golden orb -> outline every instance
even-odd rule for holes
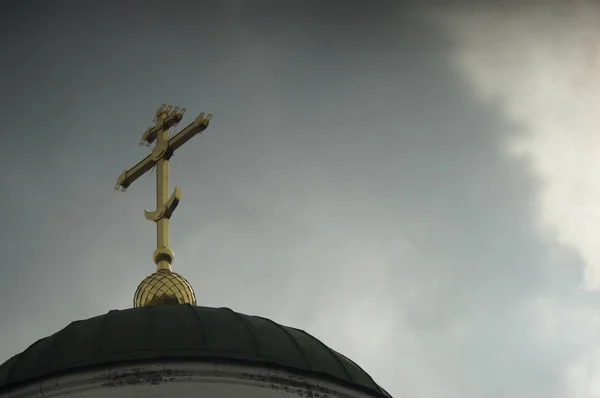
[[[194,291],[192,287],[187,280],[180,275],[167,269],[160,269],[146,278],[140,283],[135,293],[133,301],[135,307],[163,305],[166,304],[187,304],[196,305],[196,299]]]

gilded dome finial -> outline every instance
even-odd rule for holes
[[[212,115],[201,113],[192,123],[171,138],[169,132],[182,120],[185,109],[163,104],[156,112],[154,120],[155,125],[146,130],[139,145],[150,147],[154,142],[152,153],[145,158],[132,168],[123,172],[118,179],[115,190],[124,191],[136,180],[148,171],[156,168],[156,181],[157,185],[156,204],[156,209],[152,211],[145,210],[145,217],[157,224],[157,247],[153,254],[153,259],[157,267],[157,272],[151,275],[140,284],[134,296],[134,307],[174,303],[182,304],[186,303],[195,304],[196,300],[193,290],[188,282],[178,274],[172,272],[171,265],[174,260],[174,253],[170,246],[170,228],[169,221],[181,198],[181,191],[177,186],[169,197],[169,161],[175,151],[193,137],[207,128]]]
[[[194,291],[192,287],[187,280],[180,275],[167,269],[159,269],[154,273],[145,278],[139,285],[134,295],[134,307],[176,304],[187,304],[196,305],[196,299]]]

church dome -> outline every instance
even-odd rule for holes
[[[370,376],[351,360],[331,349],[304,331],[280,325],[265,318],[240,314],[226,308],[211,308],[186,305],[164,305],[160,306],[147,306],[124,310],[114,310],[104,315],[73,322],[61,331],[38,341],[0,366],[0,392],[34,381],[67,373],[94,368],[102,368],[137,362],[181,360],[236,363],[274,367],[336,382],[362,391],[376,397],[391,397]]]
[[[196,305],[196,299],[194,291],[192,287],[186,279],[179,274],[167,269],[159,269],[158,271],[145,278],[139,285],[134,295],[134,307],[152,306],[166,304],[185,304]]]

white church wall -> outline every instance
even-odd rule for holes
[[[338,384],[270,368],[241,366],[241,365],[189,362],[171,362],[167,363],[152,363],[123,366],[74,373],[58,377],[49,378],[0,393],[0,398],[49,397],[97,398],[174,397],[230,398],[294,398],[298,397],[311,398],[367,398],[371,395]]]

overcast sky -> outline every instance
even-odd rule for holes
[[[148,149],[137,145],[160,103],[168,103],[188,108],[182,127],[201,111],[216,114],[208,130],[181,148],[172,160],[171,181],[182,188],[183,198],[172,220],[173,268],[193,283],[200,306],[227,306],[239,312],[259,315],[305,330],[357,362],[395,397],[426,398],[600,398],[600,330],[597,312],[600,271],[600,4],[589,0],[508,1],[409,5],[398,2],[302,1],[143,2],[19,1],[5,3],[0,18],[2,51],[0,113],[2,140],[0,264],[0,362],[76,320],[130,307],[137,284],[154,270],[155,227],[143,217],[143,208],[154,209],[155,179],[147,175],[121,194],[112,190],[119,174],[148,154]]]

